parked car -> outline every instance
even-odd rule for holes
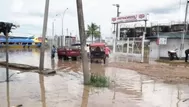
[[[78,57],[81,57],[81,52],[80,43],[75,43],[77,44],[73,44],[69,47],[63,47],[57,48],[57,50],[58,58],[60,59],[64,58],[62,59],[67,60],[70,58],[73,60],[77,60]]]

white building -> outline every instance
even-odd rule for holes
[[[169,50],[173,50],[178,49],[177,52],[178,57],[183,58],[185,57],[185,50],[188,49],[189,49],[189,37],[188,33],[185,37],[184,44],[184,48],[182,48],[182,39],[183,33],[181,32],[171,32],[167,33],[159,33],[161,34],[159,36],[161,40],[159,40],[159,48],[158,50],[157,36],[152,37],[148,37],[148,38],[150,41],[150,58],[157,58],[155,59],[162,58],[168,58],[168,52]]]

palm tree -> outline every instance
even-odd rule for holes
[[[92,44],[93,42],[93,38],[100,38],[100,31],[98,30],[99,28],[99,26],[94,23],[91,23],[91,25],[88,25],[88,29],[86,33],[87,33],[87,38],[91,36],[92,36]]]

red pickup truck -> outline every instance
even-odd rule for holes
[[[69,47],[65,47],[57,48],[57,50],[58,58],[61,59],[63,58],[65,60],[69,60],[70,57],[72,60],[77,60],[77,58],[81,56],[81,52],[80,54],[81,51],[80,44],[73,44]]]

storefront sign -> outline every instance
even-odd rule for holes
[[[149,14],[138,14],[136,15],[131,15],[119,17],[116,17],[112,18],[112,24],[119,23],[127,23],[132,22],[143,21],[147,20],[147,15]]]
[[[160,45],[166,45],[167,43],[167,38],[163,37],[165,38],[161,38],[157,39],[157,44]]]

